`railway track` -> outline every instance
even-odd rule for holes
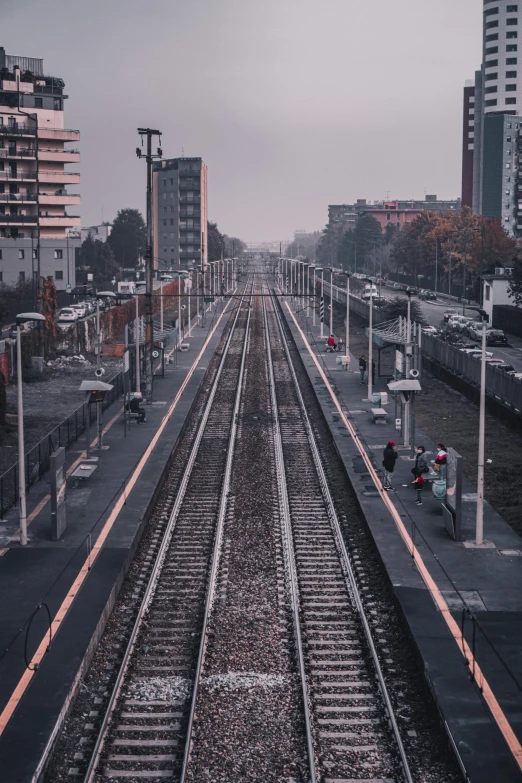
[[[360,549],[349,555],[343,535],[347,515],[328,483],[325,457],[304,399],[279,307],[267,284],[257,283],[236,309],[217,371],[198,423],[189,425],[194,437],[178,484],[169,491],[169,511],[162,510],[161,534],[155,533],[141,600],[85,775],[84,783],[167,779],[180,783],[203,783],[251,781],[270,783],[414,783],[377,651],[375,618],[367,620],[368,580]]]
[[[250,320],[250,304],[247,296],[237,311],[209,397],[200,422],[181,482],[121,665],[106,713],[84,780],[89,781],[136,779],[183,779],[185,763],[182,755],[186,737],[190,732],[199,673],[204,656],[205,625],[214,596],[215,573],[235,437],[235,421],[242,384]]]

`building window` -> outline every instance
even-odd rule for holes
[[[3,273],[4,272],[0,271],[0,283],[4,282],[3,281]]]
[[[496,47],[490,47],[485,50],[485,56],[487,57],[494,54],[498,54],[498,46],[494,46]]]
[[[485,28],[486,30],[494,28],[496,28],[499,26],[499,22],[498,19],[486,23]]]
[[[174,219],[170,219],[170,225],[174,225]]]
[[[515,78],[517,77],[517,71],[507,71],[506,74],[506,79]]]
[[[167,220],[165,219],[163,219],[163,225],[167,225]]]
[[[165,179],[163,179],[163,185],[165,188],[167,184],[167,180]]]
[[[20,282],[24,282],[25,280],[25,273],[24,271],[20,271],[19,274],[19,280]]]
[[[54,110],[57,111],[62,111],[63,107],[61,98],[54,98]]]
[[[25,251],[22,249],[21,248],[18,252],[18,256],[19,260],[23,260],[25,257]]]
[[[168,248],[164,247],[163,251],[165,255],[168,251]]]
[[[497,67],[498,65],[498,59],[493,59],[495,60],[487,60],[485,64],[485,67],[488,68],[493,67]]]
[[[170,184],[173,185],[174,185],[174,180],[172,177],[170,180]]]
[[[63,251],[62,249],[58,249],[54,251],[54,258],[57,259],[62,259],[63,257]]]
[[[510,13],[510,12],[517,13],[518,11],[518,6],[517,4],[507,5],[507,12]]]
[[[516,44],[509,44],[507,45],[506,46],[506,52],[517,52],[518,50],[518,45]]]
[[[513,26],[518,24],[518,20],[515,16],[515,18],[508,18],[506,21],[507,25],[509,26]]]
[[[488,285],[486,285],[485,290],[485,297],[486,301],[490,301],[490,286]]]
[[[43,99],[39,97],[35,97],[34,102],[35,108],[42,108],[43,106]]]
[[[517,65],[517,58],[515,57],[508,58],[510,57],[506,58],[506,65]]]
[[[33,249],[32,252],[32,256],[33,260],[36,260],[38,256],[38,251],[35,249]]]
[[[485,75],[485,79],[486,81],[490,80],[494,80],[498,79],[498,72],[494,72],[494,73],[487,74]]]
[[[508,91],[509,91],[513,92],[517,90],[517,85],[515,84],[509,84],[505,86],[506,93]]]
[[[518,32],[516,31],[510,31],[506,33],[506,38],[509,39],[514,39],[518,38]]]
[[[496,86],[492,86],[485,88],[485,93],[488,94],[495,93],[498,91],[498,87]]]
[[[59,270],[55,271],[55,280],[63,280],[63,271]]]
[[[487,17],[493,15],[498,14],[499,10],[498,7],[494,7],[496,8],[487,9],[489,10],[484,11],[484,16]]]
[[[515,105],[516,103],[516,98],[506,98],[506,105]]]
[[[486,36],[486,42],[498,41],[498,34],[491,34]]]
[[[512,137],[511,136],[507,136],[506,138],[506,142],[510,142],[512,141]]]

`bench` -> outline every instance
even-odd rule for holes
[[[78,488],[80,481],[85,481],[89,479],[94,473],[98,466],[94,464],[87,462],[82,462],[69,476],[75,480],[74,488]]]
[[[381,421],[386,424],[387,418],[387,411],[382,408],[372,408],[371,411],[373,418],[373,424]]]

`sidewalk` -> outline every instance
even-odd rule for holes
[[[484,513],[485,537],[495,545],[490,549],[469,549],[451,539],[444,528],[440,503],[427,488],[423,493],[423,506],[415,506],[416,495],[411,486],[413,461],[408,449],[400,448],[394,475],[395,493],[384,493],[381,488],[383,447],[390,440],[401,443],[395,428],[394,401],[389,398],[387,424],[374,424],[369,410],[376,405],[367,401],[367,386],[359,383],[358,359],[352,355],[349,371],[336,364],[336,354],[326,354],[317,328],[303,311],[299,314],[299,331],[283,299],[284,312],[354,488],[387,572],[393,589],[423,662],[426,677],[471,782],[487,783],[522,780],[521,770],[511,754],[519,752],[522,764],[522,661],[519,653],[522,636],[522,541],[486,502]],[[464,481],[463,510],[463,538],[474,540],[476,499],[473,488]],[[425,446],[430,460],[435,459],[435,445],[418,429],[415,442]],[[386,380],[376,378],[375,391],[387,391]],[[470,678],[472,667],[485,695]],[[462,651],[463,647],[471,668],[467,668]],[[464,642],[460,631],[464,617]]]
[[[125,438],[121,403],[115,403],[106,416],[103,452],[92,452],[99,456],[98,467],[92,477],[75,489],[73,478],[67,481],[67,527],[59,542],[51,542],[49,488],[47,476],[28,495],[28,546],[19,547],[18,512],[14,508],[2,522],[2,549],[0,553],[0,593],[2,597],[0,632],[0,765],[2,781],[31,781],[49,740],[63,718],[63,712],[77,684],[78,673],[88,661],[89,649],[102,630],[110,607],[128,567],[155,498],[157,488],[217,346],[233,304],[231,299],[222,318],[221,303],[217,303],[218,313],[207,313],[206,328],[194,324],[185,339],[191,349],[177,354],[177,362],[166,366],[164,378],[154,378],[154,402],[147,409],[147,422],[141,425],[132,422]],[[84,438],[77,445],[79,450],[66,453],[68,474],[81,458]],[[52,619],[53,643],[48,653],[49,624],[47,608]],[[31,614],[42,604],[32,620]]]

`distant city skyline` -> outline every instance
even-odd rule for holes
[[[62,0],[1,0],[2,45],[13,55],[44,58],[46,72],[64,77],[68,96],[67,126],[81,131],[82,225],[92,225],[113,219],[118,208],[145,206],[144,171],[133,151],[139,142],[136,127],[147,125],[161,129],[164,157],[201,156],[208,165],[209,219],[217,222],[221,231],[251,242],[263,237],[292,237],[296,228],[312,232],[326,225],[328,203],[349,203],[361,196],[369,200],[422,198],[427,191],[447,200],[459,196],[461,172],[462,84],[472,76],[481,56],[482,4],[474,0],[439,0],[436,5],[400,0],[393,4],[377,0],[372,5],[341,0],[267,0],[262,4],[240,0],[203,0],[190,4],[154,0],[145,6],[136,0],[91,0],[71,5]]]

